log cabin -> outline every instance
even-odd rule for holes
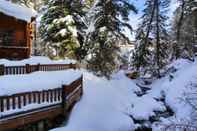
[[[17,5],[5,0],[0,0],[0,58],[11,59],[18,59],[18,60],[30,57],[32,48],[32,43],[34,31],[34,24],[36,16],[36,12],[35,11],[24,6]]]

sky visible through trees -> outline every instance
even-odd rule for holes
[[[129,0],[134,3],[134,4],[138,10],[138,14],[131,13],[130,16],[131,20],[130,18],[130,22],[132,26],[134,29],[134,31],[137,27],[140,21],[140,17],[142,16],[142,11],[144,8],[144,6],[145,0]],[[175,0],[171,0],[171,2],[170,9],[168,13],[169,13],[169,17],[172,18],[173,14],[173,13],[178,5],[177,1]],[[133,34],[134,35],[130,36],[131,40],[134,40],[135,39],[135,35]],[[126,34],[129,34],[127,30],[126,29]],[[169,23],[170,21],[172,19],[169,19]]]

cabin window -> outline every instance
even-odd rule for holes
[[[15,35],[14,36],[14,31],[12,30],[1,30],[0,28],[0,45],[3,46],[12,46],[14,41]]]

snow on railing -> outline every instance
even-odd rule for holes
[[[83,82],[83,78],[81,75],[81,77],[74,81],[70,84],[68,85],[64,85],[60,88],[50,89],[49,90],[37,91],[22,93],[16,94],[9,96],[0,96],[0,120],[3,119],[19,115],[26,113],[31,113],[31,110],[38,111],[39,111],[40,108],[45,108],[58,105],[62,107],[63,109],[63,111],[67,111],[75,102],[79,100],[82,95]]]
[[[27,74],[38,71],[57,71],[69,69],[76,69],[78,65],[70,63],[72,64],[44,64],[40,65],[42,64],[32,65],[27,64],[24,66],[8,66],[0,65],[0,75],[14,75],[23,74]]]

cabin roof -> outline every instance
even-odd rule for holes
[[[24,20],[22,21],[30,22],[33,17],[36,17],[37,13],[35,10],[28,8],[24,6],[19,5],[11,3],[11,2],[3,0],[0,0],[0,13],[2,13],[9,16],[15,17],[17,19]]]
[[[197,7],[193,7],[192,10],[193,11],[197,11]]]

